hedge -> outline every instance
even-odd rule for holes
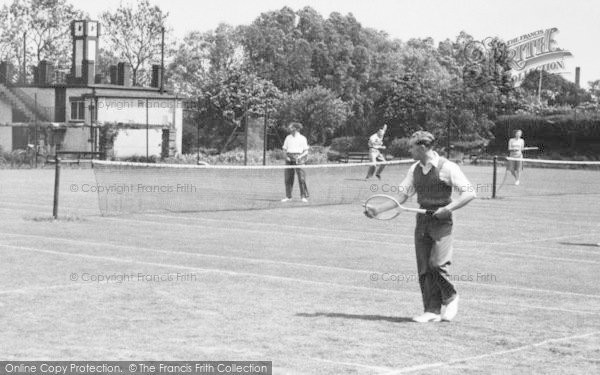
[[[531,114],[521,114],[505,116],[500,116],[496,121],[492,132],[495,138],[490,145],[491,148],[506,148],[507,143],[509,138],[513,136],[515,130],[519,129],[523,131],[523,136],[527,144],[533,145],[537,144],[552,145],[556,147],[571,147],[569,148],[581,147],[588,148],[600,142],[600,114],[596,112],[592,113],[588,112],[572,112],[568,114],[562,114],[547,116],[539,116]]]

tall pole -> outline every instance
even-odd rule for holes
[[[22,83],[25,84],[26,82],[26,39],[27,33],[26,30],[23,34],[23,64],[22,71]]]
[[[198,113],[196,113],[197,119],[197,164],[201,163],[200,162],[200,147],[199,143],[200,139],[200,123]]]
[[[538,86],[538,104],[541,104],[541,95],[542,79],[542,75],[543,69],[540,69],[539,81]]]
[[[247,165],[247,161],[248,143],[248,127],[247,102],[247,98],[244,103],[244,117],[243,117],[245,125],[245,131],[244,152],[244,165]]]
[[[149,162],[149,107],[148,109],[149,104],[149,100],[150,99],[146,98],[146,162]]]
[[[496,198],[496,193],[497,173],[497,156],[494,156],[493,159],[493,172],[492,191],[492,198]]]
[[[164,25],[161,29],[161,64],[160,85],[160,93],[163,93],[164,85],[164,40],[165,30]]]
[[[55,157],[55,182],[54,189],[53,212],[53,218],[56,219],[58,218],[58,213],[59,195],[60,177],[61,161],[57,154]]]
[[[37,116],[38,110],[37,93],[34,94],[35,106],[35,114],[34,112],[35,117],[35,121],[34,142],[34,150],[35,168],[39,167],[38,166],[37,155],[38,157],[38,118]]]
[[[268,121],[267,116],[267,102],[265,102],[264,120],[263,135],[263,165],[266,165],[267,141],[267,125]]]
[[[447,157],[449,160],[450,156],[450,148],[451,144],[450,139],[450,117],[448,117],[447,126]]]

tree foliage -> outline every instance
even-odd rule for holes
[[[36,65],[42,60],[47,60],[64,67],[70,60],[70,55],[71,47],[70,22],[87,16],[65,0],[15,0],[0,7],[0,19],[2,23],[0,27],[0,60],[8,61],[17,66],[21,66],[23,62],[23,43],[25,38],[26,44],[25,56],[28,64]]]
[[[582,102],[591,100],[591,94],[577,87],[575,83],[569,81],[557,74],[553,74],[545,71],[541,71],[541,89],[539,95],[542,100],[547,101],[548,105],[553,105],[562,106],[567,105],[574,106]],[[527,74],[520,87],[528,94],[534,96],[538,95],[540,81],[540,71],[533,71]]]
[[[284,127],[292,121],[300,121],[304,126],[303,132],[307,137],[308,141],[312,144],[316,143],[323,144],[330,140],[335,132],[344,125],[348,117],[349,111],[348,104],[343,101],[339,98],[330,90],[320,86],[317,86],[298,91],[293,92],[284,96],[278,109],[277,119],[281,127]]]
[[[148,74],[141,76],[141,71],[150,72],[150,66],[154,61],[155,65],[160,62],[162,29],[165,28],[165,37],[166,55],[170,55],[169,51],[172,45],[169,41],[171,32],[165,23],[169,13],[164,12],[160,7],[151,5],[148,0],[140,0],[134,5],[121,4],[115,11],[104,11],[100,17],[103,29],[103,41],[107,44],[105,50],[110,50],[119,61],[124,61],[132,66],[133,85],[147,83]]]

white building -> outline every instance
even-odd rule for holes
[[[51,63],[43,61],[38,65],[33,83],[13,82],[11,68],[7,62],[0,62],[0,146],[4,152],[25,148],[30,144],[34,144],[52,154],[57,150],[68,151],[105,151],[108,157],[149,156],[172,156],[181,153],[182,141],[182,100],[161,88],[162,75],[160,66],[153,66],[151,87],[132,87],[131,82],[131,68],[124,62],[110,68],[110,84],[101,83],[101,77],[95,72],[95,62],[98,51],[99,25],[94,21],[72,21],[71,32],[73,39],[73,54],[70,73],[66,75],[55,72]]]

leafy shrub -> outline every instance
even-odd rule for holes
[[[364,151],[368,151],[368,139],[365,137],[339,137],[332,140],[330,147],[330,151],[334,151],[340,153]]]
[[[200,161],[213,165],[244,165],[244,149],[236,149],[217,155],[209,155],[204,153],[200,153]],[[306,164],[321,164],[327,162],[327,148],[316,146],[311,148]],[[199,156],[195,154],[186,154],[175,157],[166,158],[161,162],[169,164],[196,164]],[[267,165],[279,165],[283,164],[286,158],[286,153],[280,149],[276,149],[267,151]],[[248,150],[248,165],[262,165],[263,161],[263,152],[260,150]]]
[[[387,148],[387,152],[395,157],[405,158],[407,157],[411,157],[410,150],[410,140],[406,137],[401,138],[394,138]]]
[[[132,155],[134,156],[110,158],[112,159],[110,160],[115,160],[129,162],[150,163],[157,163],[160,158],[154,155],[150,155],[147,159],[146,156],[138,155]]]

